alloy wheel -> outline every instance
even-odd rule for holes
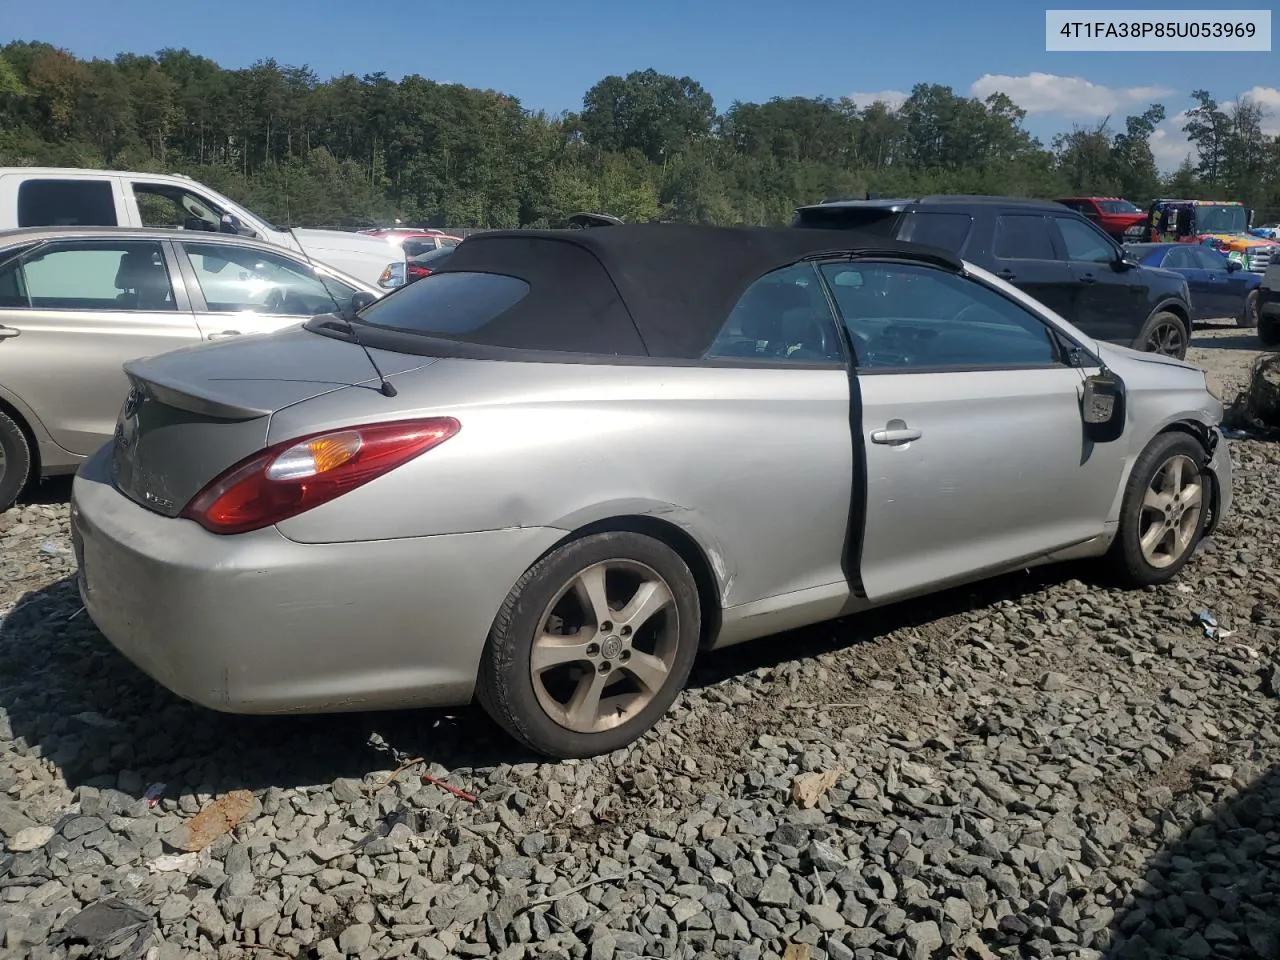
[[[1149,334],[1145,347],[1147,351],[1177,358],[1181,357],[1185,346],[1183,332],[1180,325],[1173,321],[1165,321],[1156,325]]]
[[[1200,468],[1189,456],[1178,454],[1166,461],[1155,474],[1144,496],[1138,520],[1139,545],[1144,558],[1152,567],[1160,569],[1177,562],[1193,544],[1204,504],[1204,495]]]
[[[671,587],[654,569],[637,561],[617,559],[596,563],[580,571],[559,589],[539,620],[539,630],[531,646],[530,667],[534,691],[541,709],[559,725],[578,733],[598,733],[624,723],[645,708],[668,682],[676,657],[680,634],[679,616]]]

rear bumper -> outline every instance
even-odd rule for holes
[[[300,544],[271,528],[237,536],[213,536],[191,521],[167,518],[143,509],[116,491],[106,477],[102,452],[87,460],[74,480],[71,509],[73,538],[80,564],[79,586],[85,610],[107,639],[134,664],[177,695],[211,709],[235,713],[305,713],[463,704],[470,700],[484,643],[500,604],[522,572],[565,533],[549,528],[514,529],[432,537],[331,544]]]

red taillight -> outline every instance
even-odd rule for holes
[[[407,271],[409,277],[420,278],[425,277],[431,274],[430,268],[414,264],[407,264]]]
[[[461,424],[453,418],[432,418],[352,427],[290,439],[259,452],[224,471],[191,500],[180,515],[217,534],[241,533],[259,529],[309,510],[370,481],[434,447],[458,432]]]

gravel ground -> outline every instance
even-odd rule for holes
[[[218,716],[175,700],[114,654],[79,610],[67,531],[65,485],[49,484],[40,502],[0,514],[0,611],[0,670],[0,956],[7,957],[415,957],[722,957],[799,959],[944,956],[1275,957],[1280,954],[1280,746],[1274,723],[1280,699],[1279,446],[1231,440],[1237,475],[1235,511],[1173,586],[1124,593],[1086,584],[1087,569],[1040,570],[706,657],[670,717],[632,749],[592,761],[547,764],[522,755],[476,711],[279,719]],[[1254,355],[1252,335],[1226,329],[1200,336],[1194,355],[1230,400]],[[202,825],[191,818],[216,799],[246,816],[198,855],[181,850]],[[1207,607],[1226,633],[1208,637],[1196,614]],[[424,771],[475,796],[477,803],[421,778]],[[154,807],[142,797],[154,782],[167,787]],[[385,784],[402,759],[426,758]]]

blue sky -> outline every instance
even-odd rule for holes
[[[509,0],[435,0],[427,3],[357,4],[328,0],[110,0],[61,0],[55,5],[6,2],[3,37],[47,41],[86,58],[183,46],[233,69],[270,56],[285,64],[308,64],[321,76],[382,71],[394,78],[413,72],[441,81],[496,88],[517,96],[528,107],[557,111],[579,108],[584,91],[603,76],[647,68],[695,78],[709,90],[721,111],[735,100],[760,101],[775,96],[905,95],[917,81],[947,84],[960,93],[983,96],[1001,89],[1030,112],[1026,126],[1047,143],[1055,132],[1095,124],[1110,113],[1118,124],[1153,101],[1164,103],[1171,118],[1188,107],[1190,90],[1203,86],[1222,102],[1248,93],[1270,110],[1265,126],[1280,133],[1280,53],[1046,53],[1043,5],[1019,0],[988,0],[972,6],[951,2],[821,4],[772,0],[648,0],[616,6],[600,0],[552,0],[539,4]],[[1173,119],[1159,131],[1152,145],[1163,168],[1174,167],[1189,148]],[[1130,3],[1126,9],[1205,9],[1211,3]],[[1223,6],[1266,8],[1255,0]]]

